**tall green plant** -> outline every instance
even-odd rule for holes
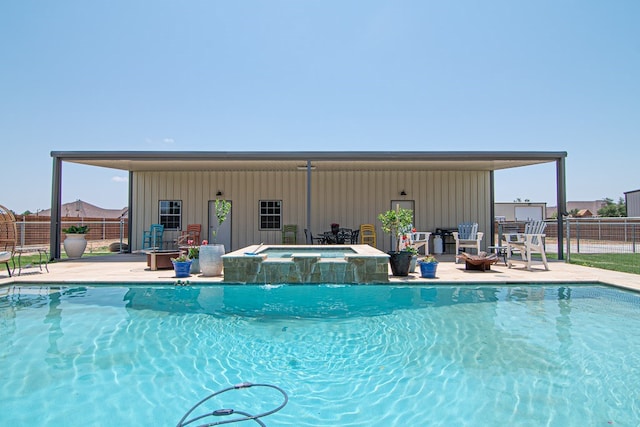
[[[400,208],[398,207],[394,210],[389,210],[378,215],[378,219],[382,224],[382,230],[387,233],[391,234],[396,240],[396,252],[400,252],[400,246],[403,235],[411,230],[411,226],[413,219],[413,211],[410,209]]]
[[[214,243],[217,236],[218,230],[221,225],[226,219],[231,209],[231,202],[221,199],[216,199],[214,205],[215,210],[215,214],[217,221],[215,228],[212,233],[212,239]]]

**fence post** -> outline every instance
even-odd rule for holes
[[[571,243],[570,222],[570,218],[566,216],[566,225],[567,245],[567,262],[570,262],[571,254]]]
[[[632,243],[633,253],[636,253],[636,223],[633,223],[632,226]]]
[[[120,234],[119,232],[120,237],[119,254],[123,253],[123,241],[124,223],[124,219],[122,216],[120,219]]]
[[[25,246],[25,222],[24,220],[20,222],[20,246],[23,247]]]
[[[577,247],[576,249],[577,253],[580,253],[580,221],[576,219],[576,243]]]

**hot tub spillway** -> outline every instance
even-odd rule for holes
[[[250,246],[223,256],[224,272],[224,282],[249,284],[330,283],[343,284],[388,283],[388,255],[368,245],[328,245],[323,247],[304,245],[297,246],[271,245],[262,248],[259,252],[255,252],[256,246]]]

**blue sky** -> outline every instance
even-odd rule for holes
[[[488,151],[567,151],[567,200],[616,199],[640,187],[638,170],[640,126],[640,0],[435,1],[331,1],[213,1],[54,1],[11,0],[0,2],[0,136],[2,140],[2,173],[7,183],[0,192],[0,203],[17,212],[49,208],[51,195],[52,151],[90,150],[323,151],[363,150]],[[64,164],[63,202],[81,199],[108,209],[127,205],[126,172]],[[496,200],[506,202],[519,198],[555,204],[555,165],[496,172]]]

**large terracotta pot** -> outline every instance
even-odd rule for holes
[[[222,255],[225,255],[225,249],[223,244],[211,244],[209,245],[202,245],[200,248],[199,258],[200,268],[203,276],[218,276],[222,274],[223,266]]]
[[[85,234],[66,234],[66,237],[63,243],[64,249],[66,254],[68,258],[72,259],[76,259],[81,257],[86,249],[87,243],[85,238]]]

